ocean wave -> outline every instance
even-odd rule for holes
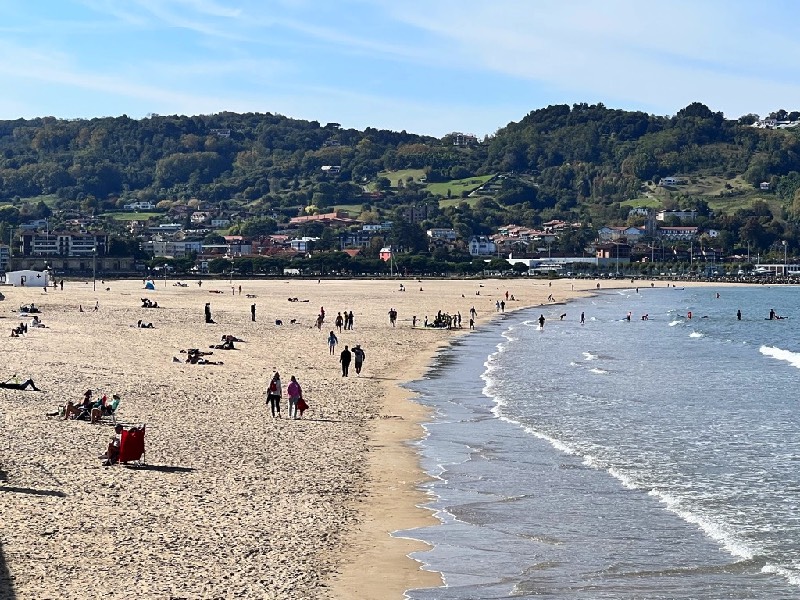
[[[587,361],[594,360],[598,359],[600,355],[590,352],[582,352],[583,355]]]
[[[761,570],[762,573],[769,574],[777,574],[785,578],[791,585],[800,586],[800,576],[797,572],[778,565],[766,564]]]
[[[765,346],[761,346],[759,350],[763,355],[790,363],[793,367],[800,368],[800,353],[794,352],[776,347]]]
[[[593,368],[588,370],[592,373],[599,374],[607,374],[610,372],[608,371],[603,369],[597,368]]]
[[[674,320],[668,324],[670,325],[668,326],[672,327],[677,325],[683,323],[683,320]]]
[[[687,522],[696,525],[709,537],[717,542],[728,552],[732,555],[740,558],[751,559],[755,556],[754,552],[731,532],[728,527],[713,520],[683,507],[680,499],[659,490],[650,490],[649,495],[654,496],[666,506],[667,510],[674,513]]]
[[[690,333],[689,336],[691,338],[700,338],[705,337],[705,334],[698,332],[695,331],[695,332]]]

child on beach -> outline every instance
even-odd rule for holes
[[[331,330],[328,338],[329,350],[330,355],[334,354],[335,347],[338,343],[338,339],[332,330]]]

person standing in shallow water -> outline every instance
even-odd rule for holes
[[[342,371],[342,377],[348,377],[349,366],[351,362],[352,358],[352,354],[347,345],[346,345],[340,356],[340,360]]]
[[[742,314],[740,309],[738,309],[736,315],[737,313],[737,320],[741,321],[742,317]]]
[[[545,323],[545,319],[542,313],[540,316],[538,320],[540,329],[543,329]]]

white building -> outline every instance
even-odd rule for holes
[[[621,239],[625,239],[631,242],[634,242],[642,238],[646,232],[644,227],[640,227],[608,226],[598,229],[598,238],[602,241],[615,241]]]
[[[469,241],[469,253],[473,256],[490,256],[495,254],[497,249],[495,243],[486,236],[473,236]]]
[[[147,211],[155,209],[157,207],[149,201],[141,201],[122,205],[124,210],[133,211]]]
[[[457,234],[455,230],[451,228],[433,228],[427,230],[427,236],[432,239],[440,239],[448,241],[455,241],[457,238]]]
[[[298,252],[308,252],[311,247],[312,247],[314,242],[318,241],[321,238],[315,237],[309,237],[305,236],[301,238],[290,240],[290,245],[292,249]]]
[[[155,257],[162,257],[181,258],[193,253],[200,253],[202,249],[202,241],[151,241],[151,249]]]
[[[7,285],[11,285],[15,287],[47,287],[49,284],[49,271],[21,270],[19,271],[10,271],[5,274],[5,281]]]
[[[670,217],[674,217],[681,221],[692,221],[696,219],[698,214],[696,210],[692,210],[688,211],[684,210],[663,210],[656,213],[656,221],[664,221]]]
[[[211,219],[211,226],[218,229],[225,228],[230,226],[230,219],[224,218],[220,218],[216,219]]]

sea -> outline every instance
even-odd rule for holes
[[[442,352],[424,379],[408,385],[433,412],[417,449],[430,480],[423,486],[439,525],[394,533],[426,541],[432,549],[412,554],[427,569],[442,573],[444,587],[406,591],[411,600],[522,598],[551,599],[800,599],[800,289],[788,286],[652,287],[600,291],[591,298],[510,313],[457,340]],[[770,309],[783,318],[768,320]]]

